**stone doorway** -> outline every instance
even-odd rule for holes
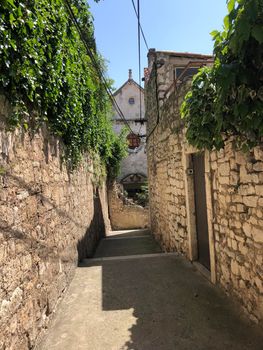
[[[196,262],[201,271],[210,279],[212,283],[216,283],[215,247],[213,227],[213,210],[211,186],[210,155],[208,151],[200,153],[192,147],[184,147],[183,154],[183,161],[185,182],[187,219],[187,223],[189,242],[189,259],[194,262]],[[202,194],[196,193],[201,190]],[[204,239],[202,236],[202,232],[205,237]],[[199,195],[199,200],[196,199]]]
[[[197,246],[197,259],[199,263],[200,263],[210,271],[210,261],[209,238],[208,232],[207,211],[206,195],[205,180],[205,170],[204,153],[196,153],[192,155],[193,176],[194,180],[194,193],[195,215],[196,226]]]

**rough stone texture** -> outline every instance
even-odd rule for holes
[[[148,208],[145,208],[135,204],[130,201],[126,203],[121,192],[116,183],[109,185],[108,195],[109,201],[109,210],[110,218],[112,229],[117,230],[131,229],[142,228],[147,228],[149,225],[149,212]]]
[[[263,183],[263,145],[256,147],[247,155],[235,149],[235,140],[228,139],[223,150],[208,153],[208,171],[206,179],[211,190],[211,204],[207,207],[211,214],[211,228],[214,253],[215,279],[225,290],[229,294],[238,300],[253,321],[263,321]],[[151,75],[146,88],[146,116],[148,120],[148,139],[147,143],[151,228],[154,234],[161,242],[164,249],[168,251],[178,251],[192,259],[189,249],[191,245],[189,220],[187,212],[187,196],[184,179],[188,177],[184,166],[185,149],[190,153],[197,152],[189,147],[185,139],[185,134],[179,112],[179,107],[183,97],[188,88],[189,84],[179,84],[176,89],[171,90],[168,97],[160,97],[156,102],[156,84],[159,93],[158,81],[170,76],[173,66],[166,63],[159,70],[156,78],[156,67],[151,63],[152,57],[149,64],[152,64]],[[162,52],[159,57],[168,57]],[[159,59],[158,51],[155,58]],[[165,84],[169,85],[169,78]]]
[[[8,106],[1,97],[0,106],[0,117],[2,121],[0,132],[0,274],[0,349],[29,349],[34,346],[36,338],[47,324],[58,302],[69,283],[79,260],[91,254],[100,236],[104,234],[108,227],[107,212],[107,194],[104,184],[100,189],[96,189],[92,182],[92,163],[88,158],[84,160],[78,169],[70,173],[61,162],[61,142],[50,136],[45,129],[31,137],[28,133],[17,130],[13,133],[5,131],[3,119],[8,113]]]
[[[150,134],[147,144],[148,170],[148,175],[150,199],[150,212],[151,228],[154,235],[160,242],[164,250],[169,251],[178,251],[185,255],[188,255],[187,222],[186,219],[186,205],[184,175],[182,159],[182,135],[178,132],[181,128],[181,123],[177,106],[178,102],[173,93],[162,107],[159,117],[159,123],[157,123],[158,117],[155,89],[156,85],[155,77],[156,71],[154,67],[152,69],[152,77],[147,85],[146,112],[146,116],[148,120],[148,135]],[[163,66],[160,75],[166,74]]]
[[[228,140],[224,149],[220,152],[213,152],[210,154],[212,173],[212,191],[214,207],[214,230],[216,257],[217,262],[216,266],[217,280],[225,289],[228,293],[236,296],[254,320],[263,320],[263,233],[262,224],[263,210],[260,201],[262,201],[263,189],[263,173],[259,170],[263,164],[263,158],[259,159],[258,155],[262,152],[262,148],[258,147],[246,154],[236,151],[233,140]],[[228,182],[222,180],[227,178]]]

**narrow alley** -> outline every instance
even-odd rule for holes
[[[175,253],[162,253],[159,247],[147,230],[112,231],[109,236],[102,239],[93,258],[84,260],[78,268],[71,284],[55,315],[51,326],[41,343],[36,349],[41,350],[141,350],[187,350],[191,349],[202,350],[212,349],[217,350],[229,349],[236,350],[262,350],[263,337],[256,325],[249,324],[240,312],[240,308],[235,306],[231,300],[225,296],[219,288],[214,286],[197,271],[193,265]]]

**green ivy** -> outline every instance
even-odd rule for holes
[[[128,153],[128,146],[127,141],[128,129],[125,128],[124,127],[119,135],[114,135],[113,145],[112,147],[112,151],[110,155],[107,160],[107,171],[109,178],[115,179],[120,173],[120,167],[121,161]]]
[[[116,145],[116,137],[112,130],[111,122],[108,116],[111,107],[103,84],[69,15],[64,0],[1,0],[0,9],[0,93],[4,94],[13,106],[13,113],[9,119],[9,124],[14,127],[21,125],[36,129],[46,122],[54,134],[61,137],[66,146],[66,157],[71,166],[76,166],[84,152],[92,150],[99,154],[103,162],[108,165],[113,156],[114,152],[118,152]],[[92,18],[88,5],[84,0],[70,0],[71,6],[88,45],[99,66],[104,70],[103,60],[96,51]],[[117,153],[116,158],[121,157]]]
[[[211,33],[215,42],[214,46],[215,62],[212,68],[202,68],[193,81],[191,91],[187,94],[181,108],[181,115],[185,119],[187,130],[187,137],[190,143],[199,148],[221,148],[224,143],[224,135],[235,135],[240,144],[246,149],[257,144],[263,135],[263,21],[263,5],[262,0],[228,0],[228,14],[224,20],[224,28],[222,32],[215,31]]]

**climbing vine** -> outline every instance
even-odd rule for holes
[[[190,143],[200,149],[205,148],[211,149],[214,147],[218,149],[224,145],[224,135],[235,135],[240,144],[245,149],[252,147],[260,141],[263,134],[263,20],[263,5],[262,0],[228,0],[228,14],[224,20],[223,32],[213,31],[215,62],[212,68],[202,68],[193,80],[191,91],[187,94],[181,108],[181,116],[185,119],[187,130],[187,137]]]
[[[88,6],[84,0],[70,0],[70,5],[84,36],[85,41],[97,64],[92,61],[78,32],[71,19],[64,0],[1,0],[0,9],[0,93],[4,94],[13,106],[13,112],[8,121],[10,126],[15,127],[22,125],[25,129],[32,128],[37,129],[43,122],[47,123],[54,134],[61,137],[66,146],[66,156],[71,165],[76,165],[84,152],[92,150],[99,154],[103,162],[108,166],[111,158],[118,159],[123,155],[121,147],[115,147],[118,143],[122,144],[123,137],[119,138],[113,133],[109,117],[110,103],[96,67],[104,71],[104,64],[96,49],[92,19]]]

